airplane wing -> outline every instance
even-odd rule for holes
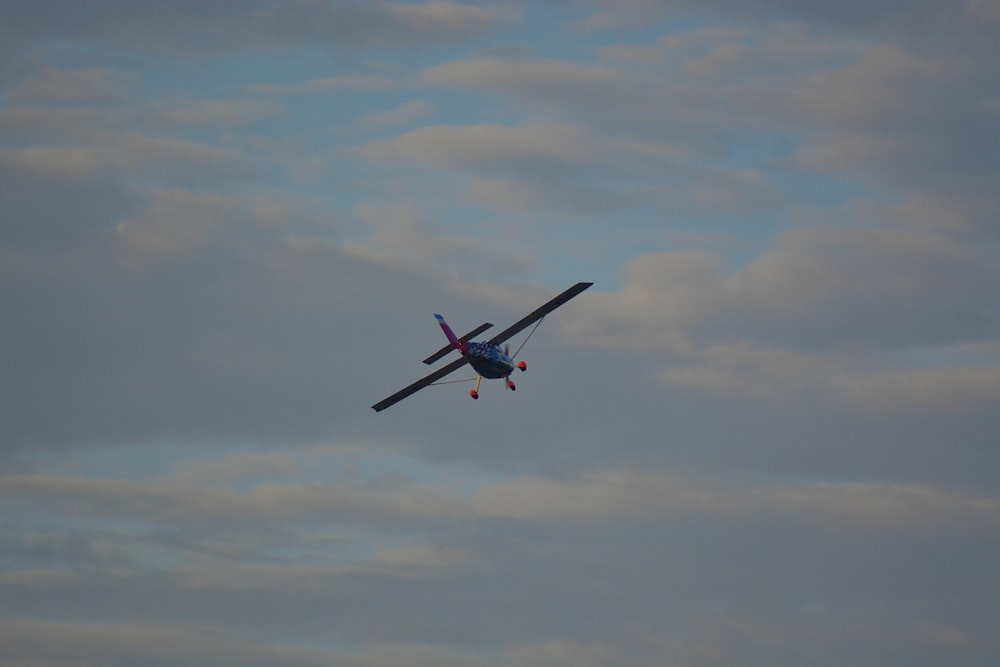
[[[414,393],[458,369],[467,363],[466,357],[461,357],[426,376],[377,403],[371,406],[376,412],[382,411]]]
[[[507,328],[488,341],[493,344],[498,344],[510,338],[562,305],[592,286],[593,282],[579,282],[542,306],[533,311],[528,315]]]
[[[590,287],[594,283],[588,282],[579,282],[532,312],[528,315],[493,337],[489,342],[493,344],[501,343],[542,318],[554,310]],[[463,366],[467,363],[467,358],[463,357],[446,365],[377,403],[371,407],[377,412],[382,411],[423,388],[433,383]],[[485,323],[478,328],[467,334],[462,338],[469,338],[492,326]],[[440,357],[440,352],[430,357],[432,361]],[[441,351],[447,353],[448,349]]]

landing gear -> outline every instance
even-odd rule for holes
[[[514,383],[508,378],[506,380],[506,387],[512,391],[516,391],[516,387]]]
[[[516,365],[518,369],[522,371],[526,371],[526,362],[522,360],[521,360]]]
[[[475,388],[469,391],[469,396],[474,400],[478,400],[479,396],[478,389],[479,389],[482,376],[477,375]]]

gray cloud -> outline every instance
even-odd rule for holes
[[[100,4],[64,9],[7,2],[0,7],[5,105],[0,110],[0,350],[0,639],[8,661],[37,664],[386,665],[553,665],[996,664],[998,617],[998,365],[995,159],[983,138],[995,135],[995,3],[747,3],[713,2],[694,31],[570,33],[578,60],[518,29],[514,10],[451,3],[343,5]],[[514,393],[487,382],[477,403],[460,386],[432,387],[377,415],[368,406],[428,370],[418,361],[443,343],[430,313],[443,311],[456,328],[508,323],[553,295],[569,277],[599,283],[547,319],[524,352],[529,367]],[[694,3],[617,3],[545,7],[543,18],[594,29],[626,16],[690,16]]]
[[[324,665],[340,667],[363,667],[373,663],[334,651],[274,646],[237,632],[220,637],[218,630],[180,626],[166,628],[162,626],[126,622],[111,624],[84,624],[48,621],[16,621],[0,623],[0,632],[8,659],[32,661],[43,660],[52,665],[68,665],[78,660],[82,654],[108,665],[145,664],[166,666],[181,663],[189,665],[272,665],[276,663],[305,667]]]
[[[340,483],[315,485],[263,483],[245,492],[222,491],[212,479],[196,486],[167,477],[147,483],[8,476],[1,487],[3,503],[42,504],[83,521],[124,515],[166,531],[204,523],[201,540],[182,562],[155,570],[107,561],[89,571],[46,569],[0,574],[4,608],[66,620],[87,609],[90,622],[127,632],[125,644],[99,646],[113,664],[126,664],[138,654],[174,655],[155,642],[132,645],[145,635],[132,619],[143,618],[169,633],[188,633],[192,624],[214,631],[195,655],[228,660],[228,639],[251,633],[257,642],[281,636],[320,645],[363,647],[372,661],[383,651],[416,643],[452,659],[477,658],[488,664],[508,664],[518,656],[545,666],[554,654],[600,659],[624,655],[649,665],[671,649],[693,657],[707,646],[726,659],[741,651],[749,664],[765,664],[776,655],[808,655],[819,644],[867,655],[906,657],[953,655],[966,664],[984,664],[994,649],[988,591],[972,580],[942,579],[941,572],[987,575],[997,554],[996,527],[1000,510],[995,499],[916,485],[851,483],[779,486],[618,469],[580,477],[526,477],[485,484],[474,496],[431,489],[422,498],[408,482],[378,489]],[[345,528],[358,522],[371,528],[399,523],[408,527],[404,541],[345,563],[303,562],[279,547],[281,542],[305,545],[315,558],[343,559],[351,552]],[[54,650],[86,647],[88,626],[50,621]],[[880,635],[871,636],[852,620],[858,616],[883,618]],[[761,641],[758,631],[801,630],[774,641]],[[227,473],[258,470],[245,459]],[[260,560],[266,547],[277,548],[275,561]],[[37,538],[15,537],[22,545],[43,543]],[[663,628],[684,628],[679,639]],[[923,641],[904,640],[903,635],[925,635]],[[954,550],[955,539],[971,549]]]
[[[907,230],[831,227],[799,228],[779,237],[774,247],[739,270],[727,270],[719,256],[689,251],[671,252],[637,258],[629,267],[627,283],[620,294],[601,296],[607,312],[590,312],[587,317],[602,321],[613,341],[616,331],[628,331],[622,342],[648,348],[663,344],[673,332],[705,341],[747,340],[779,346],[835,348],[856,345],[924,345],[992,336],[991,311],[998,268],[988,252],[932,234]],[[651,337],[642,344],[636,336],[645,329]]]
[[[11,97],[16,100],[59,103],[71,102],[78,103],[90,103],[117,100],[124,96],[126,85],[132,78],[106,68],[64,69],[48,66],[43,68],[38,76],[23,81],[11,90]]]
[[[36,476],[6,476],[0,492],[6,505],[16,502],[78,516],[130,519],[171,529],[182,528],[223,535],[270,526],[271,531],[298,524],[380,527],[413,523],[431,527],[465,519],[513,520],[544,523],[565,521],[600,524],[613,520],[661,520],[675,518],[725,519],[802,518],[840,530],[863,531],[876,527],[888,531],[917,534],[988,533],[1000,520],[1000,501],[988,496],[969,495],[916,484],[870,483],[823,483],[796,486],[730,485],[685,473],[604,470],[575,478],[521,477],[483,484],[472,493],[441,489],[401,477],[361,483],[346,478],[332,482],[264,482],[241,492],[172,478],[147,482]],[[447,566],[447,558],[426,558],[421,550],[374,559],[375,564]],[[30,535],[22,544],[24,549],[48,544]]]
[[[989,523],[978,536],[962,538],[974,550],[958,552],[937,536],[901,532],[875,522],[866,531],[811,522],[811,510],[792,495],[786,501],[804,515],[789,521],[767,516],[750,519],[616,521],[595,534],[593,524],[492,521],[444,524],[437,542],[461,544],[474,560],[433,558],[437,567],[399,570],[389,559],[376,569],[295,567],[185,568],[159,573],[35,573],[31,577],[3,575],[4,605],[35,615],[58,607],[61,616],[92,610],[89,617],[107,627],[125,624],[135,617],[147,618],[167,632],[187,633],[191,624],[214,630],[215,638],[199,655],[226,647],[225,637],[253,632],[258,641],[282,635],[313,643],[348,643],[374,658],[382,647],[418,644],[443,650],[458,644],[473,656],[492,656],[501,665],[521,655],[545,666],[553,651],[631,657],[650,665],[667,650],[694,655],[707,648],[726,660],[741,651],[748,664],[766,664],[777,655],[812,655],[818,643],[835,652],[858,651],[858,655],[933,660],[949,654],[965,664],[985,664],[994,649],[987,592],[977,584],[942,581],[941,572],[987,574],[997,553]],[[871,490],[878,505],[913,513],[913,491]],[[855,508],[862,525],[875,518],[858,498],[859,487],[831,494]],[[82,646],[77,627],[52,625],[54,645]],[[853,621],[859,616],[883,619],[875,636]],[[126,664],[135,657],[121,646],[108,657]],[[763,630],[779,635],[772,641],[762,641]],[[163,655],[155,644],[140,650]],[[143,635],[132,630],[130,642]],[[961,630],[951,625],[962,617]],[[904,635],[925,637],[915,642]]]
[[[298,49],[307,44],[323,46],[332,50],[374,47],[408,47],[460,41],[483,34],[511,19],[511,12],[445,1],[409,4],[384,2],[319,6],[305,2],[276,6],[266,2],[249,2],[236,5],[224,1],[203,3],[171,2],[151,7],[118,0],[107,0],[87,7],[61,6],[55,13],[47,3],[29,5],[6,1],[1,8],[4,40],[14,44],[43,37],[73,40],[79,43],[110,42],[121,48],[142,52],[166,52],[172,54],[243,52],[253,49]]]
[[[498,126],[452,127],[430,127],[414,130],[394,139],[378,141],[362,149],[362,155],[373,160],[400,158],[460,169],[466,168],[519,170],[530,167],[545,170],[555,166],[566,168],[582,160],[593,161],[599,156],[597,143],[584,128],[562,125],[519,128]]]
[[[435,85],[497,91],[544,110],[564,114],[579,122],[581,115],[617,133],[679,134],[694,156],[728,154],[737,144],[736,135],[772,140],[777,132],[798,150],[774,156],[794,167],[828,169],[855,181],[861,173],[898,194],[948,199],[956,227],[973,226],[988,234],[991,226],[978,209],[989,208],[988,220],[996,216],[996,209],[982,196],[997,189],[998,168],[992,152],[981,150],[982,138],[997,134],[991,91],[996,85],[996,70],[984,64],[996,60],[971,48],[997,17],[971,18],[986,9],[973,4],[959,10],[955,30],[937,42],[942,49],[928,49],[926,43],[935,18],[957,13],[953,4],[931,2],[920,8],[908,8],[899,30],[914,38],[880,43],[866,30],[852,31],[854,38],[843,41],[817,31],[815,25],[757,23],[738,28],[711,29],[670,35],[651,45],[624,44],[602,49],[603,60],[587,65],[532,58],[481,58],[442,64],[423,71],[421,78]],[[854,5],[840,17],[847,26],[882,22],[882,11]],[[770,9],[834,21],[823,5],[807,5],[800,8],[777,6]],[[968,49],[959,48],[956,35],[970,39]],[[953,206],[962,199],[969,202],[961,212]],[[624,67],[623,62],[648,66]]]

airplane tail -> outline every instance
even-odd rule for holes
[[[453,331],[440,314],[434,314],[435,317],[448,340],[452,348],[458,350],[464,354],[468,349],[468,343],[460,340],[454,333]]]

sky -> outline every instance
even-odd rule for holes
[[[0,667],[268,667],[915,666],[994,666],[1000,662],[1000,57],[998,0],[660,0],[528,2],[0,1]],[[445,343],[432,315],[441,312],[459,333],[486,321],[503,328],[579,280],[595,286],[546,318],[523,351],[516,393],[487,380],[474,403],[464,383],[427,388],[379,414],[369,406],[428,372],[420,361]]]

